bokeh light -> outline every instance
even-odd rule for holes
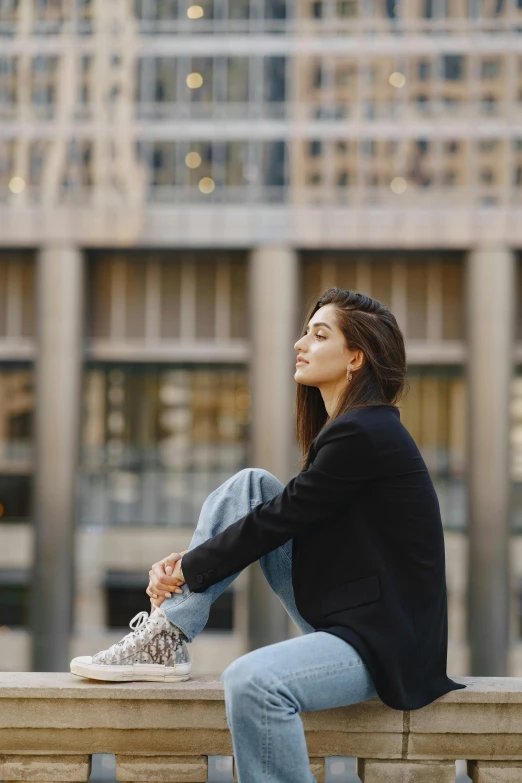
[[[202,6],[197,4],[190,6],[187,10],[187,14],[188,18],[193,19],[201,19],[204,15],[204,10]]]
[[[199,189],[202,193],[209,194],[213,192],[215,188],[215,183],[213,179],[209,177],[205,177],[200,180],[198,185]]]
[[[14,176],[9,183],[9,188],[12,193],[17,194],[21,193],[25,189],[26,185],[25,181],[19,176]]]
[[[393,72],[389,78],[389,82],[393,87],[397,88],[401,88],[406,84],[406,79],[403,73],[399,72]]]
[[[390,187],[393,192],[397,194],[401,194],[405,191],[407,187],[407,183],[405,179],[401,176],[397,176],[390,182]]]
[[[203,78],[201,74],[197,72],[191,72],[187,77],[186,82],[189,88],[196,89],[202,86],[203,82]]]
[[[195,152],[189,152],[185,157],[185,162],[188,167],[194,169],[201,165],[202,159],[199,153]]]

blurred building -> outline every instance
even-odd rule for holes
[[[269,469],[285,483],[298,471],[299,456],[293,436],[294,345],[306,307],[330,284],[363,291],[390,305],[407,337],[410,392],[401,404],[402,419],[423,451],[438,491],[446,534],[450,612],[449,672],[469,673],[467,559],[484,586],[485,633],[494,625],[495,601],[509,593],[509,675],[522,674],[522,320],[519,316],[522,290],[517,253],[522,243],[522,53],[522,4],[517,0],[203,0],[3,0],[0,17],[0,669],[31,668],[30,626],[40,628],[43,645],[72,631],[68,657],[94,652],[117,640],[135,612],[149,607],[145,589],[151,564],[174,550],[187,549],[204,498],[230,475],[249,465]],[[196,672],[217,672],[252,645],[297,633],[266,588],[258,564],[252,564],[214,604],[208,626],[193,644]],[[29,594],[43,589],[36,607],[57,606],[45,639],[38,619],[48,621],[44,611],[30,619]],[[512,569],[503,573],[506,532],[510,532]],[[506,631],[499,611],[499,639]]]

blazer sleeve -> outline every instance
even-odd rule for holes
[[[187,585],[192,592],[203,592],[210,586],[238,572],[267,553],[277,548],[299,533],[329,518],[338,507],[346,506],[375,476],[369,439],[363,428],[356,421],[339,418],[330,423],[321,433],[316,443],[317,452],[313,462],[288,482],[282,492],[268,501],[257,505],[248,513],[208,540],[188,551],[182,558],[181,567]]]

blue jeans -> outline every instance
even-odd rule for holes
[[[224,690],[227,721],[230,729],[239,783],[317,783],[310,767],[303,725],[299,713],[349,705],[367,700],[377,695],[370,673],[356,650],[345,641],[329,633],[314,630],[301,616],[296,608],[292,584],[292,540],[261,557],[259,562],[268,582],[303,635],[257,649],[239,657],[226,668],[220,677]],[[233,475],[206,498],[189,549],[194,548],[245,515],[254,506],[267,501],[281,492],[284,486],[274,475],[262,469],[247,468]],[[170,621],[184,632],[190,642],[205,627],[211,604],[237,576],[238,572],[198,593],[192,593],[184,583],[182,594],[175,594],[161,604]]]

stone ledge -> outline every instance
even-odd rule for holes
[[[108,683],[80,678],[68,673],[0,673],[0,775],[6,781],[20,781],[79,783],[87,780],[91,754],[108,752],[117,756],[118,779],[126,783],[139,782],[206,781],[208,755],[233,755],[233,749],[225,712],[223,684],[213,676],[199,676],[181,683]],[[364,783],[378,783],[382,780],[424,782],[450,780],[455,759],[465,759],[476,783],[522,783],[522,678],[455,678],[468,688],[451,692],[418,711],[391,710],[378,697],[358,704],[302,714],[311,768],[319,783],[324,779],[324,757],[336,755],[357,756]]]

